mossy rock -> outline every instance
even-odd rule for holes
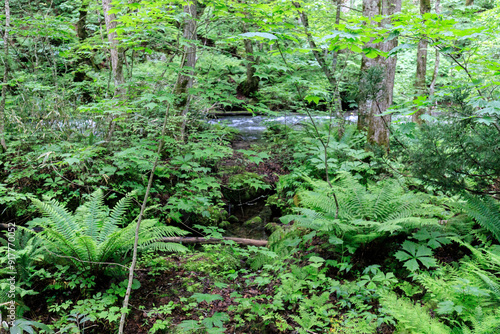
[[[262,224],[262,218],[258,216],[256,216],[248,220],[243,224],[246,226],[253,226]]]
[[[266,205],[259,214],[259,216],[265,224],[271,221],[272,215],[273,215],[272,210],[270,206]]]
[[[236,216],[232,215],[227,218],[227,219],[229,223],[234,224],[238,223],[239,221],[239,220]]]
[[[269,185],[264,181],[264,177],[255,173],[247,172],[242,173],[233,175],[229,178],[227,187],[222,190],[224,197],[233,203],[243,203],[249,201],[258,197],[264,194],[269,187]]]

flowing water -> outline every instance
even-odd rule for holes
[[[284,124],[293,127],[299,127],[305,123],[310,122],[309,116],[305,115],[299,115],[295,114],[293,115],[269,116],[221,116],[216,119],[209,120],[208,123],[213,124],[225,124],[230,127],[234,127],[240,131],[243,140],[256,140],[260,139],[263,133],[269,125],[277,123]],[[357,115],[349,115],[345,117],[347,122],[357,122]],[[312,116],[316,120],[327,120],[330,116]]]

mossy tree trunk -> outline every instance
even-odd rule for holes
[[[180,114],[182,117],[181,130],[180,128],[181,140],[184,141],[187,121],[187,115],[189,108],[190,98],[189,93],[189,89],[193,87],[195,71],[194,71],[197,59],[196,56],[196,47],[195,42],[197,38],[197,24],[196,20],[197,16],[197,4],[195,0],[192,3],[183,7],[184,12],[187,18],[184,23],[183,34],[183,39],[190,42],[184,48],[184,54],[182,58],[181,71],[178,77],[174,90],[178,96],[176,107],[180,110]]]
[[[259,77],[255,76],[256,70],[255,65],[258,65],[260,57],[255,57],[254,52],[252,41],[248,39],[244,39],[244,44],[246,56],[246,79],[237,86],[237,94],[246,97],[250,97],[254,95],[258,90],[260,81]],[[245,23],[243,23],[243,30],[245,33],[249,31],[248,30]]]
[[[4,65],[3,82],[1,94],[0,111],[0,143],[2,150],[7,150],[7,147],[5,139],[5,108],[7,89],[9,70],[9,40],[10,18],[10,5],[9,0],[5,0],[5,29],[3,37],[4,49]]]
[[[372,66],[377,66],[383,71],[382,78],[378,91],[372,95],[372,102],[369,110],[368,123],[368,129],[367,140],[369,144],[377,145],[389,151],[389,126],[391,119],[391,115],[378,116],[387,110],[392,105],[395,74],[397,60],[396,56],[388,57],[387,58],[378,56],[374,59],[374,63],[368,62]],[[383,15],[385,18],[378,24],[384,26],[390,23],[390,15],[401,11],[401,0],[380,0],[376,3],[376,7],[373,6],[374,1],[364,0],[363,5],[370,6],[371,10],[377,10],[376,14]],[[391,40],[377,44],[377,48],[384,52],[388,52],[397,46],[399,40],[395,38]],[[370,18],[376,12],[371,12]]]
[[[358,102],[358,115],[357,126],[358,130],[367,130],[369,121],[369,114],[371,109],[372,101],[372,97],[367,94],[362,94]],[[360,91],[366,90],[366,87],[364,87],[363,78],[367,72],[369,68],[373,68],[376,64],[376,59],[366,57],[363,53],[361,62],[359,86]],[[378,1],[363,0],[363,8],[362,15],[365,17],[373,17],[379,14],[379,10]],[[370,42],[365,45],[366,48],[376,48],[376,44]]]
[[[177,107],[181,110],[181,114],[185,115],[186,107],[188,103],[188,90],[193,86],[194,80],[194,71],[196,64],[196,47],[195,42],[197,38],[197,25],[196,21],[197,15],[197,6],[195,1],[190,4],[183,7],[184,13],[186,14],[186,18],[183,29],[183,38],[188,44],[184,46],[184,55],[182,61],[181,70],[182,72],[179,76],[174,90],[178,97]]]
[[[102,4],[107,34],[108,38],[111,64],[112,73],[111,73],[114,84],[114,98],[123,99],[125,98],[125,89],[123,86],[124,82],[123,67],[123,53],[119,46],[119,41],[117,38],[117,34],[115,30],[117,26],[116,17],[114,13],[108,13],[112,8],[112,0],[102,0]],[[111,117],[110,124],[107,136],[107,141],[110,141],[113,135],[117,123],[113,121],[116,115],[112,114]]]
[[[425,35],[420,40],[418,45],[417,56],[416,62],[417,62],[416,70],[415,87],[415,92],[417,97],[427,94],[426,78],[427,64],[427,57],[428,41]],[[425,14],[430,12],[431,7],[430,0],[420,0],[420,12],[422,16]],[[422,121],[420,117],[425,111],[425,109],[421,108],[416,110],[412,117],[412,121],[421,125]]]
[[[432,99],[434,95],[435,91],[435,85],[437,80],[439,68],[440,60],[440,54],[438,50],[436,48],[435,55],[435,60],[433,74],[429,89],[429,98]],[[436,0],[435,5],[435,10],[436,14],[440,14],[440,0]],[[434,107],[432,105],[429,109],[429,114],[431,113]]]

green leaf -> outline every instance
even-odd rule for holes
[[[427,268],[433,267],[437,266],[437,263],[435,259],[430,257],[418,257],[418,260]]]
[[[304,98],[307,102],[312,103],[310,102],[314,102],[315,104],[319,104],[320,98],[319,96],[318,96],[309,95]]]
[[[412,259],[404,263],[404,266],[408,268],[408,269],[413,272],[419,269],[419,265],[416,259]]]
[[[204,301],[208,303],[209,304],[212,302],[216,300],[223,300],[223,298],[218,294],[210,294],[194,293],[192,296],[192,298],[196,298],[194,299],[199,303]]]
[[[395,257],[400,261],[404,261],[408,260],[412,258],[412,256],[406,252],[402,251],[399,251],[395,253]]]
[[[177,326],[187,331],[195,331],[202,328],[198,323],[197,321],[193,320],[184,320]]]
[[[433,254],[431,249],[425,245],[420,245],[418,248],[416,255],[417,258],[425,256],[432,256]]]

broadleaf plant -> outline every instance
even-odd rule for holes
[[[395,253],[395,256],[399,261],[404,262],[404,266],[413,272],[419,269],[421,264],[427,268],[438,266],[436,261],[433,257],[432,249],[425,245],[421,245],[407,240],[402,245],[402,250]]]

